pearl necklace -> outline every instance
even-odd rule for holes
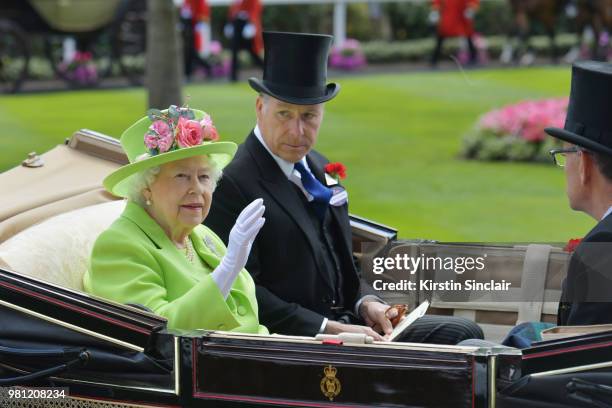
[[[184,241],[184,248],[183,248],[185,255],[187,259],[190,263],[194,263],[195,255],[195,250],[191,241],[188,236]]]

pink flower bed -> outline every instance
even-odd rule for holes
[[[533,101],[526,101],[511,105],[486,113],[480,120],[477,127],[483,130],[489,130],[500,136],[509,135],[515,136],[533,142],[541,142],[547,137],[544,128],[549,127],[563,127],[566,115],[568,103],[568,98],[562,98],[558,99],[549,99]]]
[[[222,46],[220,42],[216,41],[212,41],[210,45],[210,54],[208,58],[208,61],[211,66],[211,76],[214,78],[220,78],[225,77],[228,75],[231,68],[231,63],[229,59],[224,55]]]
[[[345,70],[355,70],[361,68],[366,65],[366,59],[361,48],[361,44],[356,39],[348,39],[339,47],[334,47],[331,52],[329,62],[330,67]]]
[[[468,158],[473,158],[483,160],[492,160],[549,161],[548,150],[555,147],[560,142],[544,133],[545,127],[556,127],[563,128],[568,104],[568,98],[556,98],[550,99],[524,101],[487,112],[478,121],[473,131],[466,136],[463,141],[463,155]]]
[[[59,68],[65,77],[76,85],[81,86],[95,85],[98,80],[98,74],[91,52],[81,52],[77,51],[74,56],[73,60],[68,63],[61,63]]]

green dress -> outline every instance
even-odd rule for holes
[[[248,272],[243,269],[236,279],[226,300],[210,275],[227,250],[221,241],[210,229],[200,224],[189,235],[196,253],[202,262],[190,263],[185,256],[170,240],[159,225],[137,204],[128,202],[122,215],[105,231],[99,236],[94,245],[88,270],[84,277],[84,287],[87,292],[121,303],[132,303],[144,305],[155,313],[168,319],[168,328],[221,330],[251,333],[268,334],[267,328],[259,324],[254,282]]]

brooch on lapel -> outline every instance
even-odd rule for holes
[[[219,253],[217,252],[215,244],[213,243],[211,238],[209,236],[205,235],[203,240],[206,246],[215,256],[220,257],[221,257]]]
[[[339,180],[342,180],[346,178],[346,166],[339,162],[329,163],[324,167],[326,185],[332,189],[332,196],[330,200],[330,205],[335,206],[341,206],[347,203],[348,199],[347,191],[341,186],[339,184]]]

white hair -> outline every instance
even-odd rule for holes
[[[144,190],[149,188],[155,181],[161,170],[161,166],[154,166],[141,171],[131,176],[129,181],[127,197],[129,201],[133,202],[145,208],[146,199],[143,194]],[[222,170],[218,168],[218,166],[209,156],[205,156],[209,165],[211,166],[210,171],[211,169],[210,178],[211,176],[212,193],[216,188],[217,184],[222,175]],[[149,153],[144,153],[136,158],[135,162],[151,157]]]

